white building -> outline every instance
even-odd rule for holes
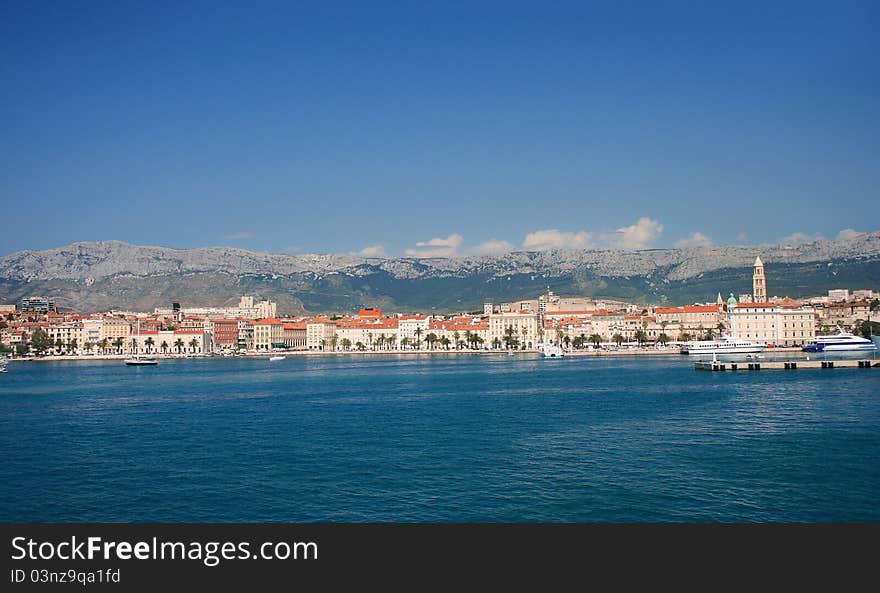
[[[309,350],[320,350],[329,349],[332,338],[336,335],[337,328],[335,322],[325,317],[311,318],[306,324],[306,345]]]
[[[410,315],[398,317],[398,338],[397,340],[398,348],[405,349],[414,347],[418,341],[420,348],[425,346],[424,341],[425,337],[429,331],[430,320],[429,316]],[[407,347],[402,344],[405,339],[408,343]]]
[[[498,340],[503,346],[511,328],[513,336],[521,348],[531,349],[536,348],[539,339],[538,324],[538,313],[528,311],[519,311],[517,312],[506,312],[495,314],[489,316],[489,342],[491,348]]]

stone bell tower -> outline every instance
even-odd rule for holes
[[[758,256],[754,262],[753,283],[753,298],[754,302],[767,302],[767,295],[764,270],[764,266],[759,256]]]

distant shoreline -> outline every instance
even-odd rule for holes
[[[249,359],[268,358],[274,356],[358,356],[395,355],[507,355],[508,350],[425,350],[351,351],[330,351],[298,350],[287,352],[265,353],[230,356],[212,354],[168,355],[159,354],[141,355],[142,357],[153,358],[160,360],[209,359],[227,359],[234,358]],[[683,356],[678,349],[659,350],[653,349],[645,349],[629,350],[565,351],[565,357],[614,356]],[[33,357],[19,357],[6,359],[10,362],[70,362],[123,360],[131,358],[132,354],[112,354],[108,355],[72,355]],[[800,347],[772,348],[764,353],[783,352],[801,352]],[[538,350],[518,350],[512,351],[514,355],[529,354],[539,354]]]

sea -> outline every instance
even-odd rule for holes
[[[258,357],[164,360],[156,367],[126,367],[121,361],[11,362],[0,380],[0,522],[725,522],[875,522],[880,518],[880,369],[719,372],[696,371],[687,355],[547,358],[525,355],[337,355],[291,356],[275,363]]]

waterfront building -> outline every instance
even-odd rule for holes
[[[420,348],[424,347],[424,340],[429,330],[430,320],[430,316],[412,315],[398,316],[398,336],[397,343],[398,349],[408,349],[413,348],[418,344]],[[408,342],[407,346],[402,345],[404,340]]]
[[[254,349],[254,324],[253,320],[247,319],[238,319],[238,346],[239,350],[250,351]]]
[[[119,317],[104,317],[102,321],[101,330],[101,340],[106,339],[110,344],[118,338],[127,339],[131,330],[131,324],[127,319]]]
[[[697,330],[701,325],[703,329],[715,328],[724,321],[723,305],[697,305],[678,307],[657,307],[652,310],[657,323],[677,324],[689,330]]]
[[[831,302],[841,302],[849,300],[849,289],[833,289],[828,291],[828,300]]]
[[[799,303],[780,305],[768,302],[754,303],[738,303],[727,311],[731,335],[738,338],[780,346],[797,346],[802,345],[815,337],[815,315],[813,309],[801,307]]]
[[[238,349],[239,345],[239,319],[214,319],[210,321],[210,329],[214,346],[223,349]]]
[[[428,333],[434,333],[441,341],[445,336],[449,341],[449,349],[453,350],[460,346],[465,349],[486,347],[490,346],[488,316],[486,318],[465,316],[459,316],[446,320],[435,320],[430,323]]]
[[[326,317],[316,317],[306,321],[306,342],[308,350],[322,350],[329,349],[331,341],[336,334],[337,327],[335,322]]]
[[[336,340],[336,349],[344,348],[343,343],[346,339],[350,344],[349,348],[353,350],[358,343],[363,344],[364,348],[370,350],[384,349],[397,349],[398,328],[399,320],[395,318],[373,318],[369,316],[364,318],[359,317],[340,320],[336,322],[335,334]]]
[[[84,348],[86,344],[94,345],[90,352],[97,352],[96,346],[102,338],[104,319],[100,318],[88,318],[82,320],[82,332],[83,342],[80,348]]]
[[[264,318],[254,322],[254,350],[267,352],[277,347],[284,348],[283,333],[283,325],[280,319],[274,318]]]
[[[532,349],[537,346],[539,336],[538,313],[529,311],[521,310],[516,312],[503,312],[489,316],[489,347],[495,347],[500,343],[502,348],[509,335],[515,339],[520,348]]]
[[[0,315],[5,316],[12,315],[16,314],[17,310],[15,304],[0,304]]]
[[[753,281],[753,301],[757,303],[767,302],[767,294],[765,278],[764,266],[759,255],[754,262]]]
[[[289,349],[301,350],[307,348],[307,324],[304,322],[298,322],[284,321],[282,324],[282,339],[286,347]]]

